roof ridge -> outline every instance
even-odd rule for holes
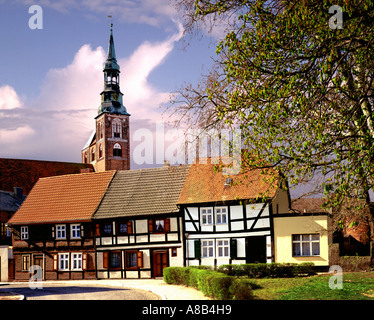
[[[110,172],[117,172],[114,170],[107,170],[109,171],[96,172],[92,172],[74,173],[62,175],[53,176],[45,177],[40,178],[39,180],[52,179],[56,179],[65,177],[70,176],[80,176],[87,175],[102,174],[106,174]]]

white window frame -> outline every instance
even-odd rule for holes
[[[64,224],[60,225],[56,225],[56,239],[66,239],[66,225]]]
[[[70,238],[73,239],[81,239],[81,225],[79,224],[71,224],[70,229]]]
[[[69,271],[69,253],[59,253],[58,256],[58,270],[61,271]]]
[[[215,250],[214,239],[203,239],[205,240],[201,240],[201,257],[204,258],[214,258],[215,256]]]
[[[229,258],[230,256],[230,240],[228,239],[216,239],[217,253],[217,258]],[[220,255],[220,250],[222,250],[222,255]],[[225,252],[227,249],[227,254],[225,254]]]
[[[21,226],[21,227],[20,231],[21,229],[20,236],[21,240],[28,240],[29,238],[29,230],[28,226]]]
[[[71,252],[71,270],[76,271],[82,271],[83,260],[83,256],[82,253],[78,252],[80,253],[73,252],[72,254]]]
[[[201,225],[212,225],[214,224],[213,219],[213,209],[212,207],[209,207],[205,208],[201,208]],[[209,216],[210,218],[210,224],[209,221]],[[207,211],[211,210],[210,211],[210,212]]]
[[[228,208],[226,207],[215,207],[215,211],[216,223],[218,225],[227,224],[228,222]],[[223,218],[224,215],[225,217],[225,222],[222,222]]]
[[[295,257],[319,256],[320,256],[320,234],[315,233],[313,234],[293,234],[292,237],[292,256]],[[314,245],[318,244],[318,254],[313,254],[313,243]],[[300,254],[295,254],[294,247],[294,245],[298,245],[299,247]],[[295,236],[298,236],[299,238],[298,240],[294,240]],[[318,235],[318,240],[317,238]]]

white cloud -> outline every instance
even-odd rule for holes
[[[6,85],[1,87],[0,88],[0,110],[3,109],[13,109],[21,107],[22,105],[21,101],[13,87],[9,86],[10,85]]]
[[[168,55],[173,49],[176,42],[180,40],[183,36],[183,26],[178,22],[178,32],[162,42],[151,43],[148,40],[138,47],[129,58],[120,60],[119,62],[123,70],[121,82],[124,89],[124,102],[130,114],[132,110],[137,111],[132,113],[134,117],[138,118],[145,117],[155,120],[161,120],[160,116],[159,105],[169,100],[170,92],[159,92],[153,85],[148,82],[148,78],[151,73],[164,62]]]

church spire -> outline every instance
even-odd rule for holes
[[[111,22],[111,31],[109,45],[108,49],[108,53],[107,60],[111,60],[109,61],[115,60],[116,62],[116,57],[114,44],[113,35],[113,25]]]
[[[98,115],[105,113],[109,113],[129,115],[124,105],[123,107],[122,97],[123,95],[120,90],[119,81],[120,67],[117,62],[116,58],[114,42],[113,35],[113,24],[111,23],[110,37],[109,42],[108,51],[108,55],[103,67],[104,77],[104,89],[101,93],[101,104],[98,109]]]

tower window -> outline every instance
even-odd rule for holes
[[[121,138],[121,133],[122,129],[121,122],[117,119],[113,121],[112,126],[112,137],[115,138]]]
[[[116,157],[122,157],[122,150],[120,144],[116,143],[113,148],[113,156]]]
[[[102,156],[102,145],[100,145],[99,150],[99,158],[102,158],[103,154]]]

